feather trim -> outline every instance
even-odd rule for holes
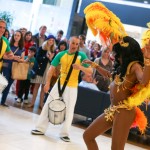
[[[105,40],[108,39],[110,39],[112,44],[113,44],[119,41],[125,36],[127,35],[123,26],[120,20],[113,12],[106,8],[103,4],[99,2],[95,2],[87,6],[84,10],[87,26],[89,27],[94,35],[95,36],[99,33],[105,35]]]
[[[129,95],[128,99],[123,101],[125,105],[126,104],[130,106],[130,107],[139,106],[148,99],[150,98],[150,81],[146,86],[140,85],[142,84],[137,84],[133,89],[134,93],[130,96]]]
[[[148,123],[147,120],[147,119],[144,113],[137,107],[135,108],[136,110],[136,117],[131,127],[131,128],[135,127],[133,128],[138,127],[139,130],[143,135],[145,131]]]

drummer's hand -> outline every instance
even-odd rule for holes
[[[45,84],[44,88],[44,92],[47,93],[48,93],[49,89],[50,89],[50,85],[49,84]]]
[[[87,64],[91,65],[93,62],[87,59],[82,61],[83,64]]]
[[[148,44],[146,44],[146,45],[143,52],[144,53],[144,57],[150,59],[150,39]]]

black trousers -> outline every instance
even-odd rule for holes
[[[23,97],[22,99],[23,95],[24,94],[25,94],[24,97],[24,99],[28,99],[28,96],[31,82],[30,84],[30,80],[26,79],[28,80],[20,80],[20,84],[18,94],[18,99],[19,97],[22,101]]]

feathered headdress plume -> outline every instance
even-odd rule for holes
[[[150,39],[150,22],[148,23],[147,24],[147,25],[149,29],[146,30],[143,34],[141,39],[142,47],[143,49],[147,43],[148,45],[148,43]]]
[[[101,37],[107,46],[108,41],[109,41],[113,44],[120,41],[123,37],[127,35],[123,26],[120,20],[113,12],[106,8],[103,4],[99,2],[95,2],[87,6],[84,10],[86,21],[86,22],[88,26],[92,31],[95,37],[99,32],[100,35],[100,39]]]

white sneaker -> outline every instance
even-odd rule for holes
[[[17,98],[16,102],[19,103],[21,103],[21,99],[19,98]]]
[[[29,102],[28,99],[25,99],[24,102],[26,104],[30,103]]]
[[[63,137],[60,137],[60,139],[66,142],[70,142],[70,138],[67,136]]]
[[[44,135],[44,133],[38,130],[33,130],[30,132],[34,135]]]

